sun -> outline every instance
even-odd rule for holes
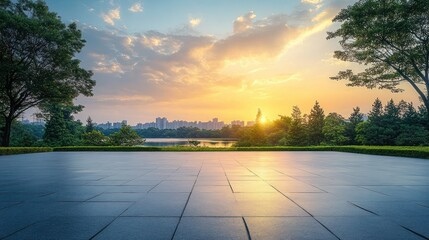
[[[263,124],[267,123],[267,120],[265,116],[262,116],[260,119],[260,123]]]

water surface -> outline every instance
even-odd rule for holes
[[[190,143],[195,140],[197,144],[198,142],[198,146],[207,147],[231,147],[237,142],[236,140],[226,139],[203,138],[151,138],[147,138],[146,141],[143,146],[157,146],[161,147],[168,146],[194,146]]]

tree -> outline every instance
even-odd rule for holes
[[[398,136],[395,140],[396,145],[429,145],[429,131],[425,127],[425,121],[421,121],[422,119],[426,119],[425,116],[422,116],[417,112],[412,103],[408,103],[410,104],[406,104],[405,109],[403,113]]]
[[[82,48],[85,42],[81,37],[81,32],[77,28],[76,24],[72,23],[67,26],[61,22],[60,18],[56,13],[50,12],[47,6],[43,1],[22,0],[15,1],[4,0],[0,1],[0,116],[3,120],[1,146],[9,146],[12,121],[26,110],[47,102],[66,102],[75,98],[80,94],[91,96],[95,81],[91,79],[92,73],[80,67],[80,61],[74,57]]]
[[[382,102],[377,98],[374,103],[371,111],[369,114],[368,121],[363,123],[358,124],[356,130],[357,134],[357,138],[360,143],[368,145],[395,145],[395,140],[400,132],[401,128],[400,107],[395,104],[393,100],[390,100],[383,109]]]
[[[257,111],[256,119],[255,123],[257,124],[261,124],[263,116],[262,117],[262,113],[259,107],[258,109],[258,113]]]
[[[138,135],[136,131],[135,131],[129,126],[124,124],[119,130],[119,131],[114,133],[110,135],[110,142],[112,145],[119,146],[129,146],[142,145],[145,141],[143,138]]]
[[[83,133],[82,136],[82,141],[85,146],[103,146],[108,144],[108,137],[107,137],[99,131],[97,130],[91,130],[93,131]]]
[[[354,108],[353,107],[353,111],[348,120],[350,121],[346,124],[346,131],[345,136],[349,139],[348,144],[356,144],[356,128],[358,124],[364,121],[363,117],[365,116],[360,112],[360,108],[358,107]]]
[[[377,98],[374,102],[372,106],[372,109],[368,115],[369,120],[374,121],[379,121],[381,118],[383,114],[383,106],[381,101]]]
[[[22,147],[28,147],[35,146],[38,140],[36,135],[32,132],[30,127],[18,121],[14,121],[12,125],[11,137],[10,144],[11,146]]]
[[[340,114],[335,113],[331,113],[325,118],[325,123],[323,127],[324,142],[323,143],[327,145],[342,145],[348,141],[348,137],[345,136],[346,130],[346,123],[344,119]]]
[[[424,128],[423,126],[419,125],[402,125],[398,136],[396,137],[395,142],[396,145],[413,146],[424,145],[428,145],[429,143],[429,131]]]
[[[72,137],[71,134],[67,128],[67,126],[62,114],[59,109],[51,112],[51,115],[45,126],[45,132],[43,137],[44,143],[50,146],[63,146],[72,145],[71,141]]]
[[[89,116],[86,121],[87,122],[86,127],[86,132],[88,133],[93,131],[94,129],[95,131],[95,125],[92,120],[90,116]]]
[[[316,102],[312,109],[311,110],[310,114],[308,117],[308,134],[309,144],[312,145],[318,145],[322,142],[323,138],[323,134],[322,131],[324,124],[324,117],[325,119],[324,111],[321,107],[318,101],[316,101]]]
[[[287,134],[286,140],[285,143],[287,145],[296,146],[300,146],[307,145],[307,137],[304,118],[302,117],[301,110],[296,106],[293,107],[292,116],[292,120],[290,128]]]
[[[383,105],[381,101],[377,98],[374,102],[371,110],[368,116],[368,121],[360,123],[356,126],[356,139],[360,144],[369,145],[385,145],[385,141],[384,136],[386,126],[383,126],[382,119],[384,114]]]
[[[73,115],[81,111],[82,111],[83,106],[80,105],[76,106],[68,104],[46,104],[41,106],[43,113],[44,118],[46,119],[45,132],[43,138],[46,145],[53,146],[71,146],[80,144],[80,137],[84,131],[81,121],[75,121]]]
[[[341,11],[332,21],[341,23],[340,29],[328,33],[328,39],[339,37],[342,50],[335,52],[334,57],[340,60],[354,62],[368,66],[363,72],[355,73],[351,70],[340,71],[337,76],[331,78],[335,80],[349,80],[348,86],[364,86],[371,89],[376,87],[390,90],[394,92],[402,91],[398,85],[402,82],[409,83],[421,99],[426,109],[429,110],[429,5],[427,0],[391,0],[387,1],[373,0],[361,0]]]

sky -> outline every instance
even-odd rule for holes
[[[46,0],[50,10],[57,13],[65,23],[77,22],[87,44],[76,57],[82,61],[81,66],[93,71],[97,83],[92,97],[79,97],[75,103],[85,105],[85,110],[76,117],[84,121],[89,115],[96,123],[126,120],[131,124],[154,121],[157,116],[166,117],[170,120],[207,121],[214,117],[227,122],[234,120],[254,120],[259,107],[267,119],[275,120],[279,115],[290,115],[293,106],[298,105],[304,113],[308,113],[317,99],[326,112],[336,112],[348,117],[353,107],[360,106],[363,112],[368,112],[375,98],[380,98],[384,103],[392,98],[397,101],[402,99],[419,104],[416,94],[405,84],[403,93],[392,93],[386,90],[347,87],[345,81],[334,81],[329,78],[341,70],[350,69],[359,70],[361,66],[333,59],[333,52],[340,49],[338,39],[326,40],[326,31],[333,31],[340,26],[331,19],[341,10],[356,0],[145,0],[76,0],[70,1]]]

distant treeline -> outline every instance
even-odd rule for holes
[[[100,146],[113,145],[132,145],[136,143],[141,143],[141,138],[231,138],[238,139],[237,146],[306,146],[329,145],[377,145],[424,146],[429,145],[429,118],[425,106],[414,107],[411,103],[402,101],[396,104],[392,99],[384,107],[380,100],[376,99],[366,119],[358,106],[354,108],[350,116],[346,118],[337,113],[330,113],[326,115],[317,101],[309,114],[302,114],[298,107],[294,106],[291,116],[281,116],[273,122],[263,123],[260,119],[262,115],[258,114],[255,125],[251,127],[227,126],[219,130],[207,130],[191,127],[184,127],[176,129],[162,129],[153,128],[133,130],[130,126],[124,126],[120,129],[97,129],[89,117],[86,126],[72,116],[75,111],[76,107],[64,106],[51,107],[47,119],[46,126],[36,125],[25,125],[18,121],[14,122],[11,135],[11,146],[71,146],[94,145]]]
[[[258,123],[254,126],[249,128],[245,128],[239,131],[238,146],[271,146],[276,145],[280,146],[341,145],[401,145],[408,146],[429,145],[429,122],[428,114],[425,107],[421,106],[416,109],[413,104],[401,101],[397,104],[391,99],[384,107],[380,100],[377,98],[373,104],[372,109],[368,114],[368,119],[364,122],[364,114],[361,113],[359,107],[354,108],[350,116],[346,118],[337,113],[329,113],[327,117],[317,101],[309,115],[303,115],[298,107],[294,106],[291,116],[283,116],[269,124]]]

